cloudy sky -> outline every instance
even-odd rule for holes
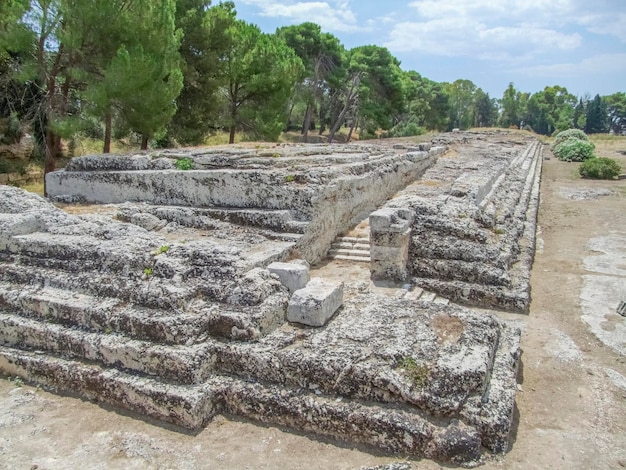
[[[281,0],[235,0],[238,17],[258,25],[264,32],[274,32],[277,27],[310,21],[319,24],[324,31],[332,33],[348,48],[369,44],[385,46],[401,61],[403,70],[414,70],[435,81],[452,81],[461,78],[470,80],[494,97],[499,98],[510,81],[521,91],[536,92],[549,85],[561,85],[577,96],[610,94],[626,90],[626,2],[622,0],[321,0],[314,1]]]

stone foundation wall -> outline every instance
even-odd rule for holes
[[[61,200],[76,200],[101,203],[144,202],[153,205],[180,206],[198,208],[258,209],[268,211],[289,211],[292,220],[305,227],[303,236],[296,246],[300,256],[312,263],[321,261],[337,234],[350,228],[405,185],[418,178],[434,163],[444,148],[421,147],[392,149],[373,146],[304,146],[285,149],[279,148],[271,155],[260,154],[253,150],[234,149],[202,152],[165,151],[147,155],[117,156],[90,156],[73,159],[64,170],[46,175],[49,196]],[[184,158],[192,159],[193,170],[176,170],[176,162]]]

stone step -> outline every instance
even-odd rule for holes
[[[135,376],[115,369],[108,369],[92,364],[0,346],[0,369],[10,375],[23,377],[27,381],[62,391],[76,393],[86,398],[99,401],[193,430],[199,430],[218,413],[228,413],[266,423],[302,429],[335,439],[372,446],[388,452],[432,458],[457,463],[477,461],[481,452],[481,438],[474,427],[459,426],[457,419],[439,419],[432,421],[404,406],[387,405],[383,407],[367,402],[323,395],[305,389],[266,385],[226,376],[213,376],[202,384],[182,385],[161,382],[152,378]],[[459,454],[457,441],[463,439],[463,452]],[[345,423],[359,423],[352,427]]]
[[[219,391],[203,385],[180,385],[161,382],[152,378],[129,374],[116,369],[106,369],[94,364],[87,364],[73,360],[64,359],[37,351],[32,352],[0,346],[0,369],[6,374],[19,376],[30,382],[61,391],[76,393],[86,398],[126,409],[179,426],[196,430],[202,428],[215,414]]]
[[[183,289],[178,288],[166,279],[159,280],[156,276],[144,279],[138,275],[133,278],[127,277],[122,285],[113,273],[88,272],[80,273],[67,272],[51,267],[45,267],[37,265],[32,266],[23,264],[6,264],[1,266],[2,277],[4,281],[17,285],[23,284],[41,288],[49,286],[54,288],[98,297],[117,298],[125,302],[130,302],[147,308],[168,309],[176,310],[180,308],[179,304],[187,303],[199,295],[199,286],[190,283]],[[160,290],[163,295],[151,295],[156,290]],[[216,287],[212,284],[207,284],[207,288]],[[172,294],[165,299],[168,293]]]
[[[354,243],[358,243],[369,244],[370,240],[369,237],[336,237],[336,242]]]
[[[294,220],[290,210],[269,209],[211,208],[201,208],[178,206],[148,206],[141,208],[141,211],[170,222],[175,222],[184,226],[202,229],[211,228],[215,219],[239,225],[253,226],[277,231],[298,234],[304,234],[310,222]],[[134,214],[138,213],[138,208],[124,207],[119,211],[122,219],[132,222]]]
[[[371,247],[369,237],[337,237],[335,241],[331,246],[328,255],[330,258],[339,260],[369,263],[371,261],[370,252]]]
[[[60,325],[38,321],[0,312],[0,343],[10,347],[17,347],[49,353],[65,357],[99,363],[108,367],[115,367],[134,372],[180,382],[186,384],[199,383],[207,379],[211,373],[212,365],[215,361],[212,355],[212,349],[205,344],[193,346],[170,346],[129,339],[121,335],[85,332],[77,329],[71,329]]]
[[[354,249],[332,249],[328,252],[331,256],[340,255],[359,256],[363,256],[367,257],[371,255],[369,250]]]
[[[12,313],[45,321],[50,321],[95,332],[116,332],[135,339],[162,342],[168,344],[187,344],[209,336],[242,339],[254,339],[262,336],[284,322],[286,306],[285,297],[282,293],[271,294],[258,304],[249,306],[224,304],[200,298],[184,305],[167,308],[154,308],[128,303],[124,300],[82,292],[78,293],[63,286],[55,285],[53,277],[45,276],[54,286],[43,287],[44,283],[37,285],[15,285],[8,283],[0,283],[0,308]]]
[[[336,255],[332,258],[339,260],[342,260],[360,262],[364,262],[368,263],[371,262],[371,258],[368,256],[359,256],[343,255],[339,254],[341,255]]]
[[[331,245],[331,249],[350,249],[365,250],[369,251],[371,247],[369,243],[365,244],[366,243],[356,243],[340,242],[336,242]]]
[[[530,300],[530,290],[523,285],[519,286],[515,283],[512,287],[500,286],[486,285],[455,280],[446,280],[418,277],[414,279],[420,286],[446,298],[453,302],[468,305],[480,305],[486,308],[490,308],[525,313],[528,311],[528,307]]]
[[[210,325],[207,315],[192,311],[151,309],[127,305],[119,299],[90,295],[52,287],[18,286],[6,283],[0,283],[0,308],[8,312],[43,321],[100,333],[120,333],[132,338],[159,342],[169,344],[185,344],[195,339],[206,335]]]
[[[136,270],[140,272],[146,265],[156,247],[155,242],[146,240],[146,244],[142,250],[137,250],[137,246],[130,240],[125,239],[103,240],[90,236],[80,235],[54,234],[43,232],[38,232],[29,234],[14,236],[8,241],[7,252],[31,258],[33,260],[40,259],[44,262],[56,260],[60,267],[66,266],[66,269],[72,267],[71,261],[77,261],[79,266],[83,266],[83,270],[91,270],[96,266],[105,266],[109,269],[116,270]]]
[[[410,271],[418,277],[444,280],[478,283],[486,285],[503,286],[510,286],[511,282],[511,278],[510,274],[507,270],[499,268],[490,263],[468,262],[454,259],[450,260],[443,260],[423,258],[410,261]]]

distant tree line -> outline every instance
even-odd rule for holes
[[[0,118],[31,125],[43,157],[46,171],[52,171],[63,140],[80,133],[103,140],[103,152],[109,152],[111,139],[133,134],[141,136],[141,145],[199,144],[212,132],[227,131],[232,143],[238,131],[254,139],[276,140],[284,130],[300,130],[305,142],[313,131],[332,141],[341,127],[347,128],[348,138],[358,129],[360,137],[416,135],[431,130],[493,126],[526,128],[547,135],[574,127],[588,133],[626,130],[626,94],[577,98],[560,85],[532,94],[517,91],[511,82],[500,100],[492,97],[467,79],[438,84],[414,71],[403,71],[398,60],[384,47],[369,45],[346,49],[335,35],[323,32],[318,24],[308,23],[280,28],[273,34],[263,33],[257,26],[238,19],[233,1],[213,5],[207,0],[2,0],[0,7]]]

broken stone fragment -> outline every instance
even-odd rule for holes
[[[267,269],[273,274],[277,275],[281,282],[289,291],[291,295],[296,291],[305,287],[310,279],[309,271],[308,267],[303,265],[290,263],[275,262],[270,264]]]
[[[287,317],[287,321],[299,323],[310,326],[320,327],[325,325],[343,303],[343,292],[344,284],[324,280],[320,278],[313,278],[304,288],[296,291],[291,298],[288,306]]]
[[[135,225],[139,226],[149,231],[157,231],[161,229],[167,225],[167,221],[165,221],[153,215],[145,213],[135,213],[130,218],[130,222]]]

